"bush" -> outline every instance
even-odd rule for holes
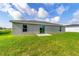
[[[5,34],[10,34],[11,32],[11,30],[9,29],[3,29],[5,30],[0,30],[0,35]]]

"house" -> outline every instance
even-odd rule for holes
[[[66,25],[65,28],[65,32],[79,32],[79,24],[69,24],[71,25]]]
[[[30,34],[28,35],[33,34],[50,34],[60,32],[64,32],[65,30],[64,26],[61,26],[63,25],[53,23],[41,21],[27,20],[12,20],[9,22],[12,22],[12,30],[13,34],[17,35],[20,34],[18,35],[23,34]]]

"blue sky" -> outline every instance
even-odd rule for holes
[[[79,23],[79,3],[0,3],[0,27],[8,27],[8,28],[12,26],[10,22],[8,21],[13,20],[30,20],[43,21],[50,22],[54,23],[67,24]]]

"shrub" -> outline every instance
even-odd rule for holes
[[[3,29],[5,30],[0,30],[0,35],[5,34],[10,34],[11,32],[11,30],[9,29]]]

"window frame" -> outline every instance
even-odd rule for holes
[[[21,31],[26,32],[27,32],[27,24],[23,24],[22,28],[23,26],[23,30]]]
[[[62,29],[62,26],[58,27],[60,28],[59,30],[61,33]]]

